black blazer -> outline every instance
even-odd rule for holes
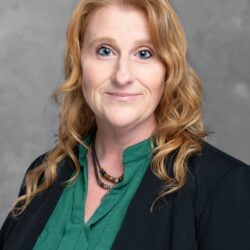
[[[162,182],[152,172],[149,167],[129,206],[123,223],[113,244],[112,249],[117,250],[131,250],[135,249],[150,250],[250,250],[250,166],[247,165],[204,142],[202,154],[191,157],[188,162],[187,181],[183,189],[176,193],[170,195],[156,204],[152,213],[149,210],[154,199],[161,188]],[[69,157],[60,163],[58,178],[49,190],[35,197],[22,215],[16,220],[9,215],[6,219],[0,232],[0,249],[9,250],[31,250],[45,225],[63,190],[62,182],[70,178],[73,168],[73,164]],[[43,160],[44,154],[33,162],[30,168],[36,167]],[[170,170],[172,162],[170,158],[166,163]],[[77,149],[74,154],[78,154]]]

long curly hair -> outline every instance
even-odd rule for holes
[[[203,138],[207,135],[202,117],[203,95],[203,85],[189,63],[186,37],[179,19],[174,9],[167,0],[81,0],[74,12],[67,29],[64,63],[64,82],[53,92],[53,97],[60,106],[58,137],[56,142],[41,164],[27,173],[24,182],[25,192],[15,201],[12,211],[14,216],[20,215],[26,208],[35,196],[49,188],[54,182],[57,176],[58,163],[66,157],[71,157],[75,167],[75,173],[67,182],[75,181],[80,172],[80,167],[77,157],[72,150],[80,143],[87,147],[82,140],[95,125],[94,115],[84,98],[81,87],[83,78],[80,58],[84,34],[90,18],[96,10],[110,4],[118,4],[125,8],[132,7],[142,10],[147,16],[151,38],[155,48],[166,68],[165,90],[162,98],[155,111],[157,126],[155,133],[156,145],[151,166],[152,172],[162,180],[165,184],[155,201],[182,188],[185,183],[187,172],[187,161],[190,156],[201,151]],[[171,171],[174,175],[170,175],[166,168],[166,159],[175,152],[175,156]]]

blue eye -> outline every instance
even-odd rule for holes
[[[102,47],[97,50],[97,53],[102,56],[109,56],[109,54],[111,51],[109,48],[105,47],[102,46]]]
[[[139,50],[140,57],[145,60],[146,59],[150,58],[151,56],[152,58],[152,55],[150,51],[148,50],[141,50],[140,52]]]

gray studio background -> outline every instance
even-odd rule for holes
[[[35,157],[44,152],[53,144],[57,126],[57,110],[50,100],[50,95],[55,88],[63,79],[63,53],[66,27],[72,12],[78,1],[58,0],[24,0],[0,0],[0,158],[0,226],[17,194],[24,172]],[[176,9],[184,24],[189,43],[191,62],[203,81],[206,90],[204,115],[208,129],[214,133],[209,136],[208,141],[232,155],[250,164],[250,73],[250,0],[172,0]]]

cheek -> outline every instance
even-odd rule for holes
[[[89,62],[91,61],[84,61],[84,63],[82,63],[82,67],[83,85],[83,90],[89,91],[96,88],[101,80],[101,69],[100,69],[94,65],[96,64]]]
[[[151,90],[152,100],[152,105],[155,110],[158,105],[159,104],[164,92],[164,86],[165,86],[163,81],[160,83],[159,81],[158,85],[152,86]]]
[[[103,66],[92,60],[87,60],[87,59],[83,61],[82,62],[82,80],[83,78],[82,87],[83,94],[87,102],[89,102],[93,101],[95,97],[95,94],[105,81],[107,77],[104,72],[108,72],[103,68]],[[90,103],[88,104],[91,105]]]
[[[89,61],[84,61],[86,62],[82,63],[82,87],[83,95],[86,101],[92,110],[93,110],[93,94],[95,90],[98,86],[99,79],[98,78],[99,74],[94,74],[92,73],[96,70],[93,64],[89,63]]]
[[[165,86],[165,77],[166,71],[164,66],[162,65],[156,65],[156,67],[153,67],[151,68],[147,71],[145,71],[144,78],[146,83],[145,86],[151,94],[151,96],[153,96],[155,102],[161,101],[160,100],[163,94]]]

